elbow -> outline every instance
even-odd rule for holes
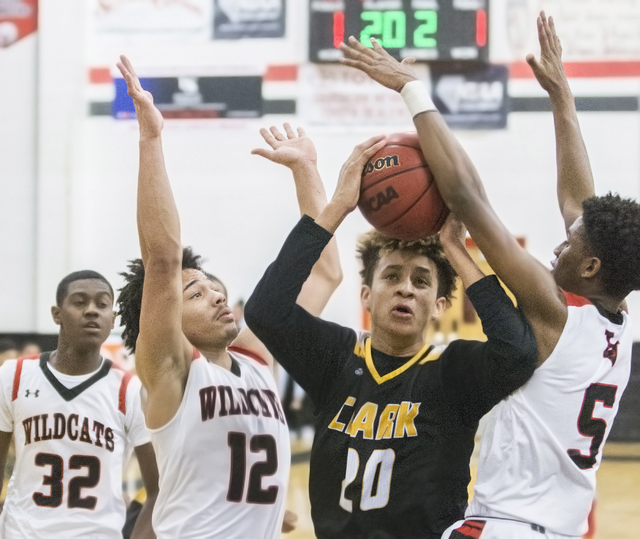
[[[245,305],[244,312],[244,319],[248,327],[249,327],[257,336],[261,329],[268,327],[269,316],[267,312],[262,312],[265,310],[260,307],[262,302],[254,298],[255,292],[254,295],[250,296]]]
[[[145,272],[147,273],[151,272],[155,274],[173,274],[176,272],[181,271],[182,267],[182,252],[174,254],[149,254],[143,262],[145,268]]]

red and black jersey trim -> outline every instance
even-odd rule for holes
[[[46,352],[41,355],[40,360],[40,367],[44,375],[54,388],[64,400],[68,402],[72,400],[101,379],[107,376],[112,366],[112,362],[108,359],[104,359],[102,367],[92,376],[74,388],[67,388],[60,382],[50,370],[48,366],[48,359],[51,352]]]
[[[450,535],[450,539],[480,539],[483,530],[486,524],[486,521],[476,520],[465,520],[463,524],[452,532]]]
[[[269,366],[268,365],[267,361],[261,356],[255,352],[246,348],[238,346],[232,346],[234,345],[228,347],[228,350],[241,354],[250,358],[265,366]]]
[[[40,358],[40,354],[36,354],[31,356],[25,356],[18,359],[16,366],[16,370],[14,374],[13,386],[12,391],[12,401],[16,400],[18,396],[21,376],[23,361],[26,360],[34,360]]]

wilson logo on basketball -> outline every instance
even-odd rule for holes
[[[389,186],[385,191],[381,191],[376,194],[372,197],[370,197],[362,201],[366,207],[367,210],[371,212],[375,212],[379,210],[384,206],[390,203],[394,199],[399,199],[399,196],[393,187]]]
[[[373,162],[370,161],[365,164],[362,175],[363,177],[372,172],[376,170],[381,170],[385,168],[394,167],[400,165],[398,155],[389,156],[380,158]]]

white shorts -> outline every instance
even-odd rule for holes
[[[442,539],[581,539],[581,536],[569,536],[548,531],[542,527],[534,524],[511,520],[486,517],[471,517],[464,520],[460,520],[448,528],[442,535]]]

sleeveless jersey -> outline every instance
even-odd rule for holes
[[[122,494],[123,459],[131,446],[137,446],[150,442],[150,436],[145,427],[140,404],[140,382],[105,359],[99,369],[89,377],[56,376],[48,367],[49,352],[38,356],[7,361],[0,367],[0,431],[15,433],[16,460],[0,522],[0,537],[7,539],[72,538],[95,539],[121,539],[125,516],[125,504]],[[73,380],[84,378],[83,382],[73,388]]]
[[[569,317],[553,352],[524,386],[494,408],[482,441],[474,498],[466,512],[467,516],[490,516],[520,520],[538,525],[556,533],[574,536],[583,535],[587,529],[587,520],[595,492],[596,473],[602,457],[602,447],[610,431],[630,375],[632,339],[632,329],[627,313],[621,313],[620,324],[612,322],[585,298],[566,293]]]
[[[158,539],[279,538],[282,522],[290,464],[290,449],[289,434],[272,372],[262,359],[247,350],[231,347],[229,351],[234,364],[231,371],[210,362],[200,354],[191,364],[182,402],[176,415],[163,428],[151,430],[160,475],[159,492],[153,515],[153,526]]]

